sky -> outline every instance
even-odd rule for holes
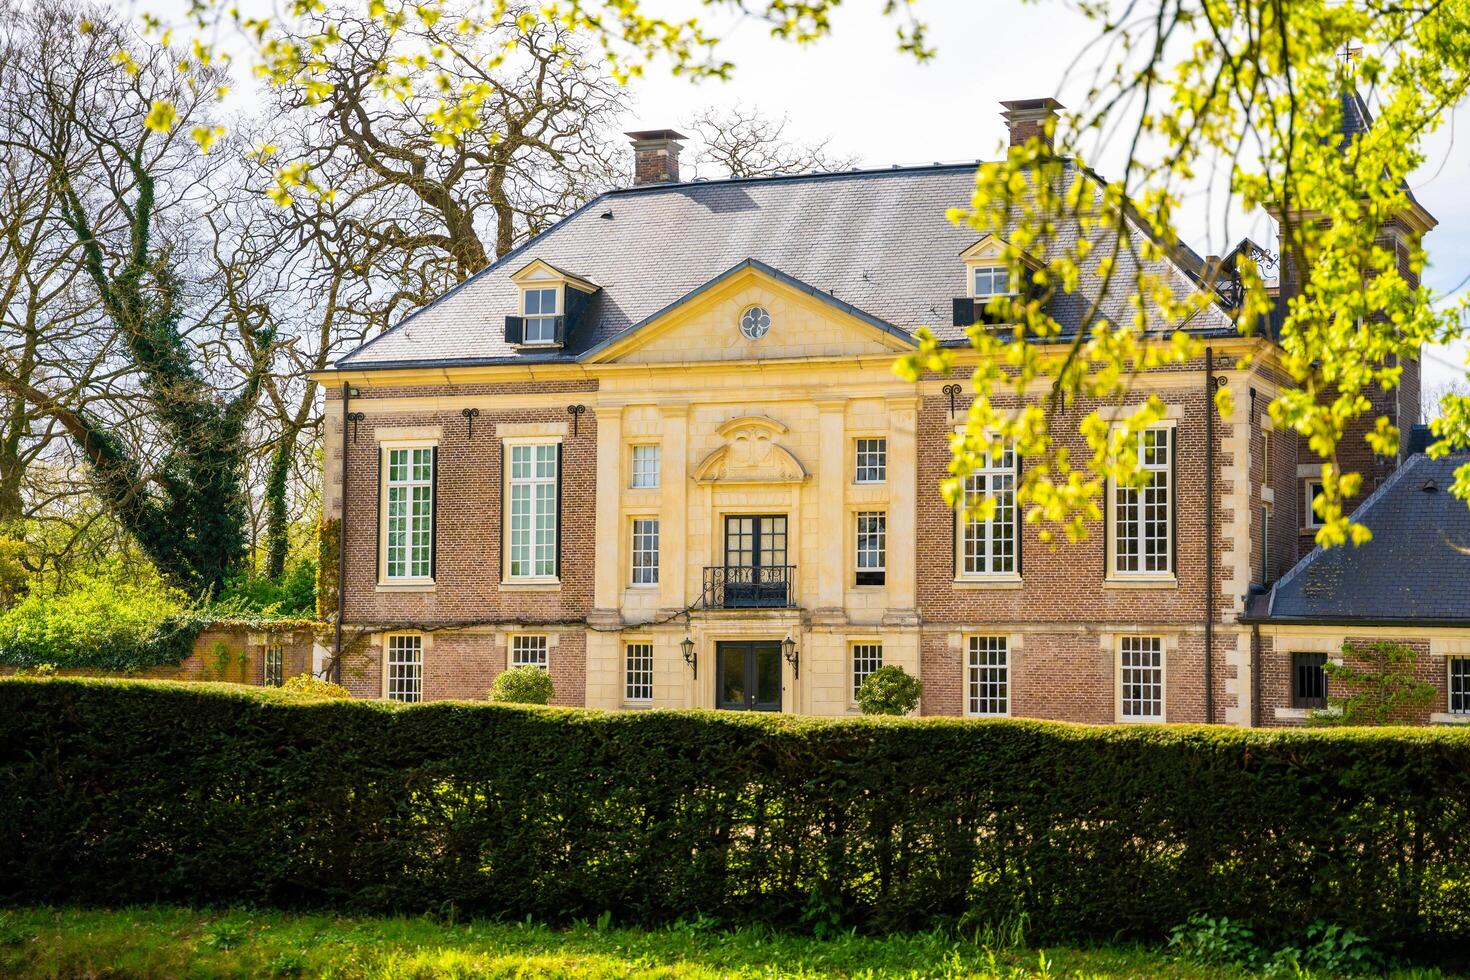
[[[1097,27],[1060,0],[916,0],[915,11],[927,22],[936,57],[922,64],[897,49],[894,20],[881,15],[885,0],[849,0],[833,14],[831,36],[805,47],[771,38],[766,24],[710,9],[698,0],[644,0],[649,9],[670,17],[698,16],[709,32],[723,39],[718,53],[736,65],[731,80],[695,82],[672,74],[665,63],[655,63],[631,87],[625,130],[680,128],[703,108],[742,105],[770,117],[788,117],[787,137],[802,142],[828,142],[832,153],[857,158],[864,167],[997,158],[1003,151],[1005,136],[1000,101],[1053,96],[1065,104],[1080,105],[1086,86],[1085,64]],[[1424,282],[1451,303],[1465,290],[1470,271],[1470,147],[1456,147],[1455,130],[1470,129],[1470,106],[1461,106],[1429,143],[1428,161],[1410,182],[1417,198],[1441,223],[1426,240],[1430,262]],[[1264,214],[1210,215],[1203,195],[1185,203],[1180,229],[1199,254],[1223,254],[1243,235],[1274,247],[1274,230]],[[1424,354],[1424,387],[1428,390],[1465,376],[1466,344],[1429,349]],[[1123,148],[1103,146],[1090,161],[1105,175],[1119,172]],[[271,0],[240,0],[245,16],[269,14]],[[935,201],[938,208],[968,204],[964,201]]]
[[[634,86],[629,129],[676,128],[703,107],[739,104],[790,119],[786,135],[804,141],[831,140],[830,149],[872,166],[997,158],[1003,151],[1006,136],[1000,101],[1053,96],[1066,105],[1080,105],[1088,80],[1083,67],[1097,28],[1068,5],[1050,0],[919,0],[915,9],[928,23],[936,57],[923,65],[897,50],[893,21],[881,16],[882,0],[856,0],[837,10],[831,37],[805,48],[772,39],[764,25],[754,21],[700,16],[721,31],[723,56],[737,65],[731,81],[693,83],[655,67]],[[1462,105],[1428,143],[1427,162],[1410,182],[1416,197],[1441,223],[1425,240],[1430,260],[1424,282],[1451,304],[1466,291],[1470,258],[1470,145],[1456,146],[1455,130],[1470,132],[1470,106]],[[1219,214],[1208,216],[1202,201],[1186,202],[1180,232],[1199,254],[1222,254],[1245,235],[1274,248],[1274,227],[1264,215],[1233,214],[1227,229]],[[1426,349],[1423,370],[1426,391],[1466,375],[1466,343]],[[1104,147],[1094,162],[1105,176],[1117,172],[1123,158],[1121,147]],[[694,11],[702,6],[687,0],[671,0],[660,9]],[[935,202],[944,207],[968,202]]]

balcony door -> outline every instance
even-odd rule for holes
[[[787,515],[730,515],[725,518],[726,545],[725,550],[724,596],[726,607],[786,606],[788,601]]]
[[[779,712],[781,708],[781,641],[717,642],[716,704],[719,709]]]

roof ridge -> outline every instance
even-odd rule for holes
[[[665,191],[674,191],[696,187],[806,181],[847,178],[864,178],[903,175],[929,171],[934,172],[961,169],[973,169],[988,162],[979,158],[972,160],[859,168],[847,170],[714,178],[699,178],[674,182],[664,182],[611,189],[604,194],[610,197]]]

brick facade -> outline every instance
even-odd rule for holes
[[[580,417],[573,433],[565,408],[488,413],[473,420],[474,435],[459,410],[366,415],[347,436],[350,493],[346,508],[346,622],[356,624],[377,623],[383,626],[469,624],[515,619],[529,623],[562,623],[583,620],[591,609],[593,565],[581,558],[576,543],[590,540],[595,530],[596,419],[590,412]],[[534,424],[566,425],[561,462],[561,513],[563,570],[558,589],[520,587],[503,581],[503,522],[501,485],[505,454],[499,427]],[[438,445],[435,587],[399,590],[380,582],[379,523],[381,492],[379,436],[386,430],[416,430],[428,433],[422,441]]]
[[[1293,654],[1320,653],[1337,662],[1344,662],[1344,644],[1350,644],[1361,650],[1379,642],[1397,643],[1412,649],[1416,655],[1413,672],[1414,679],[1434,688],[1435,693],[1430,705],[1407,712],[1392,720],[1396,723],[1418,725],[1448,721],[1448,661],[1453,658],[1470,656],[1470,645],[1463,640],[1446,644],[1447,650],[1428,635],[1396,635],[1388,631],[1375,635],[1370,630],[1347,633],[1325,630],[1315,633],[1291,632],[1262,636],[1260,640],[1260,711],[1259,724],[1265,727],[1293,727],[1308,724],[1304,711],[1293,704]],[[1328,697],[1345,696],[1349,691],[1329,680]],[[1365,658],[1357,657],[1345,662],[1361,668],[1369,666]]]

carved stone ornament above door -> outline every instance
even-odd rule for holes
[[[789,430],[784,424],[764,416],[741,416],[723,423],[716,431],[726,443],[705,457],[695,470],[694,478],[697,483],[794,484],[805,482],[810,474],[796,457],[777,440]]]

